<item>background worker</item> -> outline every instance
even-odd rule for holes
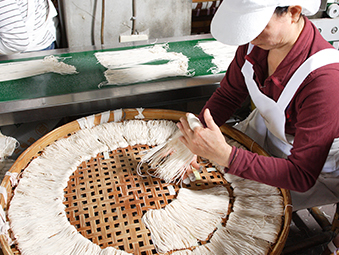
[[[0,0],[0,54],[6,54],[6,55],[23,52],[36,51],[55,48],[56,34],[56,28],[58,23],[56,18],[57,12],[51,0]]]

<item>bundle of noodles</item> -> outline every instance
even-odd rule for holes
[[[254,181],[247,179],[243,179],[235,178],[238,180],[232,182],[231,185],[234,189],[234,196],[249,196],[276,195],[280,195],[280,191],[278,188],[265,184]],[[227,178],[226,176],[226,180],[228,180]]]
[[[221,254],[236,255],[240,254],[247,255],[258,255],[267,254],[270,244],[269,242],[253,237],[252,236],[235,231],[230,231],[223,227],[217,230],[214,234],[209,243],[204,246],[206,247],[197,248],[195,254]],[[211,252],[207,253],[201,252],[202,249],[207,249]]]
[[[149,140],[149,145],[155,146],[155,145],[164,143],[177,131],[177,127],[175,123],[173,121],[163,120],[150,120],[146,122],[149,129],[149,134],[148,132]]]
[[[149,129],[146,122],[141,120],[128,120],[123,123],[123,130],[124,134],[123,135],[129,145],[133,146],[137,144],[147,144],[149,139],[148,136]]]
[[[138,170],[140,173],[140,168],[142,164],[146,163],[150,165],[152,169],[156,169],[153,174],[154,176],[162,179],[168,183],[177,181],[177,184],[181,180],[184,174],[189,168],[192,161],[195,155],[178,139],[183,135],[178,128],[174,135],[165,142],[154,147],[145,153],[142,157],[138,166]],[[187,117],[187,120],[192,130],[197,127],[202,125],[197,117],[193,114],[189,113]]]
[[[168,52],[169,45],[166,43],[164,44],[155,44],[154,46],[148,47],[139,48],[127,50],[115,51],[111,51],[97,52],[94,54],[100,64],[109,69],[118,69],[127,68],[148,63],[164,60],[170,61],[175,60],[182,58],[186,58],[182,53]]]
[[[248,214],[255,215],[259,215],[263,217],[268,216],[272,216],[272,215],[280,217],[284,216],[283,215],[284,208],[283,201],[283,197],[274,195],[272,196],[259,196],[255,197],[245,196],[239,196],[235,198],[233,205],[233,212],[244,212]]]
[[[193,253],[191,250],[187,249],[186,250],[182,250],[176,251],[171,253],[171,255],[192,255]]]
[[[111,123],[107,123],[100,125],[99,124],[96,128],[98,136],[98,140],[107,145],[109,149],[113,151],[114,150],[121,147],[122,148],[126,147],[129,145],[123,135],[124,133],[124,124],[122,123],[110,122]]]
[[[212,62],[216,67],[210,69],[213,74],[219,73],[227,70],[228,67],[234,57],[237,47],[235,46],[226,45],[217,41],[209,41],[205,42],[200,42],[196,45],[199,47],[207,54],[213,56]]]
[[[252,236],[256,238],[259,238],[272,243],[275,241],[280,230],[280,227],[282,223],[283,209],[283,200],[281,196],[272,195],[274,196],[258,196],[254,197],[246,196],[240,196],[236,197],[233,206],[233,211],[227,223],[226,228],[231,231],[235,231]],[[252,226],[249,229],[248,226]]]
[[[277,216],[269,215],[271,216],[250,214],[244,211],[240,211],[231,213],[226,225],[226,229],[232,231],[237,231],[249,235],[258,239],[261,239],[269,242],[274,243],[277,237],[281,227],[281,220],[282,220],[281,216]]]
[[[201,190],[193,190],[185,188],[181,188],[176,200],[188,203],[192,207],[196,208],[196,209],[205,211],[209,213],[216,214],[225,214],[228,212],[229,200],[229,195],[227,189],[223,186],[217,186],[212,188]]]
[[[102,249],[99,255],[124,255],[131,254],[124,251],[119,250],[112,247],[107,247],[104,249]]]
[[[51,72],[56,73],[63,75],[68,74],[76,74],[77,72],[75,67],[59,61],[60,58],[52,55],[44,57],[44,59],[31,60],[27,61],[13,62],[0,64],[0,82],[5,81],[15,80],[34,76],[43,74]]]
[[[150,210],[146,212],[142,218],[142,220],[146,227],[150,230],[151,234],[152,241],[154,245],[158,252],[163,253],[168,252],[173,250],[184,249],[190,248],[198,245],[197,239],[193,237],[187,229],[181,227],[172,219],[168,217],[168,212],[162,208],[158,210]]]
[[[222,220],[222,217],[227,213],[229,198],[228,193],[226,188],[222,186],[218,186],[213,188],[196,191],[189,190],[184,188],[180,189],[177,199],[168,204],[164,209],[156,210],[150,210],[144,215],[142,219],[144,223],[150,230],[153,243],[156,245],[158,252],[167,252],[175,250],[193,248],[197,246],[198,240],[203,241],[208,240]],[[189,254],[189,250],[179,252],[176,254]],[[207,205],[211,205],[209,209]]]
[[[188,57],[172,61],[165,64],[157,65],[149,65],[147,64],[143,65],[139,65],[128,68],[122,69],[107,69],[104,73],[107,83],[100,83],[99,87],[103,85],[118,85],[131,84],[140,82],[144,82],[157,79],[179,76],[193,76],[188,69]]]
[[[166,206],[165,211],[167,211],[168,217],[172,219],[179,225],[183,228],[187,229],[193,236],[195,238],[202,241],[206,241],[213,232],[218,224],[220,224],[222,219],[222,215],[209,213],[192,207],[188,203],[183,203],[177,200],[173,200],[170,204]]]

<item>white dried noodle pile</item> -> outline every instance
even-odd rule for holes
[[[260,239],[257,239],[249,235],[234,231],[229,231],[225,228],[221,226],[214,234],[209,243],[205,245],[205,249],[207,249],[211,252],[208,254],[217,254],[238,255],[240,254],[245,255],[260,255],[267,254],[271,244],[270,243]],[[198,254],[204,254],[203,252]]]
[[[246,179],[226,173],[223,177],[230,183],[233,188],[235,199],[233,206],[233,211],[230,215],[226,226],[226,230],[237,231],[268,242],[274,243],[280,231],[284,209],[283,200],[280,192],[278,188]]]
[[[233,231],[237,231],[250,236],[267,241],[268,242],[274,243],[277,238],[281,228],[283,212],[284,210],[282,198],[281,196],[265,196],[249,197],[245,197],[237,196],[235,200],[233,207],[234,212],[230,214],[226,227],[226,229]]]
[[[198,240],[203,241],[207,240],[227,213],[229,198],[228,193],[226,188],[222,186],[218,186],[210,189],[196,191],[188,190],[184,188],[180,189],[177,199],[168,204],[165,209],[155,210],[150,210],[143,216],[142,220],[146,226],[150,229],[153,243],[157,249],[157,251],[162,253],[180,249],[191,248],[197,245]],[[209,200],[210,208],[207,207],[206,202]],[[190,243],[185,239],[190,238]]]
[[[167,210],[161,209],[159,210],[150,210],[146,212],[142,218],[142,220],[146,227],[150,230],[151,234],[152,241],[155,247],[158,252],[163,253],[174,250],[179,249],[185,249],[199,245],[198,244],[197,239],[193,237],[188,230],[184,228],[179,226],[173,219],[169,218]]]
[[[247,235],[273,243],[275,242],[279,232],[281,228],[281,217],[275,216],[270,216],[256,215],[248,214],[245,212],[239,211],[241,212],[235,212],[231,213],[228,220],[226,225],[226,229],[233,231],[237,231]]]
[[[142,164],[146,163],[152,167],[150,168],[155,169],[153,174],[154,176],[164,180],[168,183],[173,182],[179,183],[182,179],[187,170],[191,167],[190,164],[195,156],[179,139],[182,135],[181,131],[177,128],[174,134],[165,142],[154,147],[145,153],[142,157],[138,166],[138,172],[142,172],[140,170]],[[192,129],[202,125],[197,117],[193,113],[188,113],[187,120],[191,128]]]
[[[142,157],[138,166],[139,172],[142,164],[147,163],[153,169],[155,169],[153,175],[163,180],[168,183],[175,182],[179,183],[183,176],[190,167],[190,164],[193,159],[194,155],[179,139],[182,135],[178,129],[169,140],[162,144],[157,145],[151,149],[144,155]]]
[[[182,76],[191,76],[190,72],[188,69],[188,58],[181,53],[173,52],[168,52],[168,44],[159,44],[153,46],[127,50],[107,52],[98,52],[94,54],[102,66],[107,68],[104,74],[106,78],[107,83],[101,83],[99,87],[103,85],[116,85],[131,84],[169,77]],[[156,61],[169,61],[166,63],[152,63]]]
[[[6,63],[0,64],[0,81],[6,81],[19,79],[23,78],[30,77],[46,73],[52,72],[64,75],[67,74],[73,74],[77,73],[76,68],[73,66],[59,61],[60,58],[51,55],[47,56],[43,59],[25,61],[15,62]]]
[[[199,47],[207,54],[213,56],[214,58],[211,62],[216,65],[216,68],[211,69],[212,73],[214,74],[222,72],[227,70],[227,69],[234,57],[237,49],[237,46],[232,46],[223,44],[223,43],[216,41],[207,41],[203,42],[200,42],[196,45]]]
[[[106,123],[96,127],[98,131],[98,138],[101,142],[106,144],[110,150],[114,150],[120,147],[123,148],[128,146],[129,145],[125,138],[124,133],[124,125],[125,124],[121,123],[109,122],[111,123]]]
[[[149,129],[149,144],[153,146],[156,145],[165,143],[177,130],[178,129],[175,123],[171,121],[161,120],[151,120],[146,122]]]
[[[9,160],[7,158],[11,156],[19,144],[17,140],[15,138],[8,136],[3,135],[0,131],[0,169],[1,171],[5,167]]]
[[[83,129],[68,137],[59,140],[46,147],[41,155],[35,159],[28,165],[23,173],[9,206],[8,215],[17,245],[22,254],[28,255],[45,254],[76,255],[80,254],[99,255],[128,254],[111,247],[111,248],[102,249],[81,235],[69,222],[65,214],[64,195],[64,190],[72,174],[82,162],[96,156],[98,153],[135,144],[139,130],[125,127],[133,123],[138,127],[147,127],[152,128],[157,125],[160,131],[163,127],[169,133],[173,124],[168,123],[172,121],[152,121],[149,125],[144,120],[134,122],[118,123],[113,122],[96,126],[91,129]],[[157,131],[144,129],[147,134],[152,134],[146,144],[162,141],[163,137],[157,137]],[[158,136],[162,136],[167,132],[158,132]],[[143,136],[142,142],[146,141]]]
[[[207,244],[201,245],[184,250],[177,251],[175,254],[234,254],[266,254],[271,246],[277,239],[281,228],[284,209],[283,199],[279,189],[268,185],[249,180],[229,174],[225,174],[224,178],[231,183],[235,200],[230,214],[225,227],[218,226],[218,229]],[[177,199],[170,204],[166,206],[163,212],[170,212],[167,216],[182,226],[188,229],[194,236],[203,241],[208,231],[203,235],[198,235],[205,232],[198,227],[205,224],[198,219],[201,215],[187,208],[193,207],[193,208],[211,213],[216,212],[219,205],[224,205],[218,213],[227,213],[228,201],[217,201],[223,197],[215,196],[208,196],[219,194],[215,191],[209,194],[208,190],[202,191],[206,194],[194,196],[201,191],[195,191],[187,189],[180,189]],[[160,219],[152,218],[152,236],[155,231],[154,243],[159,242],[156,238],[160,239],[167,234],[166,228],[163,224],[164,219]],[[215,222],[209,218],[207,222],[215,227]],[[186,207],[184,203],[185,200],[189,201]],[[211,227],[204,226],[204,229],[211,229]]]
[[[221,219],[226,213],[221,214],[215,213],[209,213],[205,211],[192,207],[187,203],[181,201],[175,200],[168,204],[165,209],[168,213],[168,217],[173,219],[176,223],[182,227],[187,229],[192,234],[195,239],[204,241],[208,240],[209,235],[213,233],[217,225],[221,223]]]
[[[115,85],[132,84],[140,82],[144,82],[163,78],[181,76],[191,76],[188,70],[188,58],[183,58],[177,60],[171,61],[165,64],[153,65],[149,65],[147,64],[143,65],[139,65],[128,68],[122,69],[109,69],[104,72],[107,81],[107,85]]]
[[[227,172],[224,176],[224,177],[227,181],[231,182],[234,189],[234,196],[253,196],[274,195],[281,195],[281,194],[278,188],[268,185],[254,181],[235,176],[236,175],[227,174]]]
[[[46,147],[41,155],[32,161],[26,168],[10,202],[8,213],[13,234],[18,248],[23,255],[37,254],[76,255],[80,254],[97,255],[118,255],[127,253],[111,247],[103,249],[90,241],[80,234],[75,227],[70,224],[65,214],[64,195],[64,190],[71,175],[82,162],[96,156],[99,153],[136,144],[141,141],[149,146],[165,141],[178,130],[174,122],[161,120],[146,121],[140,120],[121,123],[109,123],[81,130],[70,136],[59,140]],[[195,191],[181,188],[176,199],[162,210],[150,210],[141,218],[151,232],[152,240],[159,252],[175,251],[175,254],[195,254],[199,255],[212,254],[258,254],[262,251],[266,251],[269,242],[274,242],[277,236],[277,232],[280,228],[283,209],[280,194],[269,189],[267,185],[260,186],[256,183],[239,178],[234,178],[231,184],[236,190],[247,189],[236,194],[233,209],[226,224],[226,229],[220,226],[221,220],[228,211],[229,196],[225,187],[219,186],[210,189]],[[198,240],[206,240],[215,231],[210,242],[204,245],[199,245]],[[248,253],[248,244],[252,247],[254,253]],[[267,197],[259,192],[270,193]],[[139,136],[141,129],[144,134]]]
[[[177,196],[177,200],[183,203],[189,203],[190,207],[196,208],[196,209],[205,211],[212,214],[225,214],[228,212],[229,200],[229,196],[228,192],[226,188],[222,186],[217,186],[212,188],[201,190],[193,190],[185,188],[181,188]]]
[[[124,137],[129,144],[133,146],[133,145],[140,144],[149,144],[149,127],[148,127],[146,122],[145,121],[135,120],[128,120],[130,121],[126,121],[123,123]]]
[[[236,196],[233,206],[233,212],[241,212],[253,215],[264,216],[264,217],[275,216],[282,217],[283,215],[284,207],[283,200],[282,196],[275,196],[277,195],[268,196],[262,195],[264,196],[249,197],[251,196]],[[265,208],[265,210],[262,209]]]
[[[126,50],[114,51],[97,52],[94,54],[98,61],[102,65],[108,69],[115,69],[126,68],[138,65],[152,62],[162,60],[176,60],[182,56],[181,54],[174,52],[167,52],[168,44],[156,44],[152,46]]]

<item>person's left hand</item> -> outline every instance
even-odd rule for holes
[[[200,127],[196,127],[194,131],[190,128],[186,118],[180,118],[180,121],[177,125],[183,135],[180,139],[193,154],[200,156],[218,164],[224,167],[228,167],[229,163],[229,158],[232,150],[231,146],[227,144],[223,135],[219,128],[215,123],[210,113],[209,109],[204,110],[204,118],[207,128]],[[198,169],[193,161],[192,166]]]

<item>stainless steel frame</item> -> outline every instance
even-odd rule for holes
[[[43,120],[59,118],[70,116],[84,115],[96,113],[103,111],[112,110],[119,108],[131,108],[142,107],[144,108],[161,107],[177,103],[198,100],[207,100],[217,87],[223,75],[216,75],[202,78],[189,78],[180,80],[140,84],[128,86],[103,89],[96,91],[68,94],[59,96],[47,97],[34,99],[4,102],[0,102],[0,126]]]

